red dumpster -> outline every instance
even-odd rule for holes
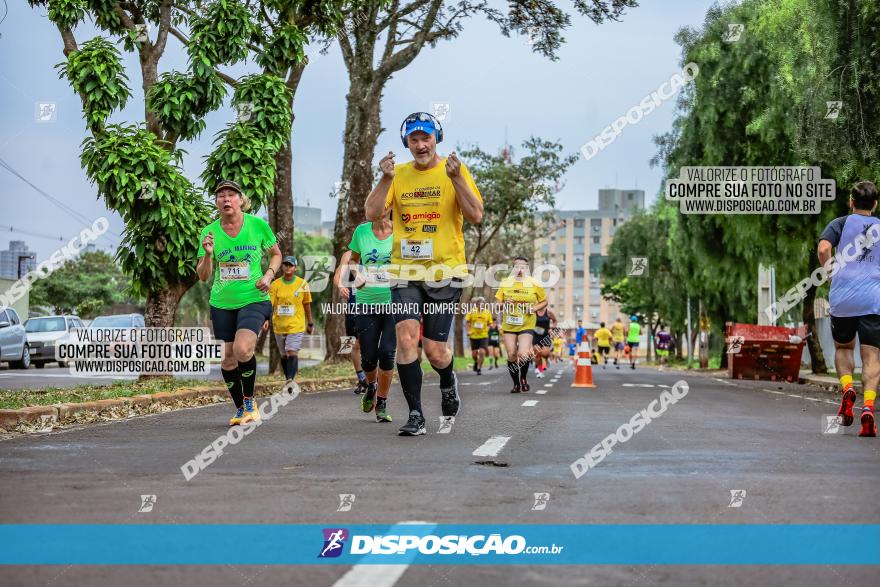
[[[793,328],[747,324],[727,324],[726,337],[728,356],[728,374],[729,378],[797,381],[807,331],[806,326]]]

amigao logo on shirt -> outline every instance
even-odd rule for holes
[[[401,214],[401,220],[405,223],[409,223],[411,220],[415,221],[430,220],[438,220],[441,218],[441,214],[437,212],[429,212],[425,213],[409,214],[407,213]]]

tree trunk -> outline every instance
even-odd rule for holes
[[[806,296],[803,302],[802,318],[807,330],[807,336],[806,341],[810,357],[812,374],[827,374],[828,371],[818,334],[816,323],[815,311],[816,287],[811,287],[806,291]],[[811,254],[810,275],[819,266],[817,257]]]
[[[267,204],[267,210],[270,226],[275,234],[282,256],[293,254],[293,234],[294,230],[291,157],[291,143],[289,138],[275,156],[276,168],[275,190],[274,196]],[[276,345],[269,344],[269,374],[275,373],[280,364],[280,359]]]
[[[333,241],[333,253],[336,259],[340,259],[350,241],[354,229],[365,220],[365,200],[372,189],[374,180],[372,164],[379,135],[381,131],[380,116],[381,87],[374,78],[371,70],[361,75],[352,72],[349,92],[347,98],[346,124],[344,134],[344,154],[341,186],[337,191],[338,202]],[[334,359],[340,346],[340,337],[344,335],[344,316],[338,313],[331,313],[326,322],[326,359]],[[334,288],[332,302],[344,302]]]
[[[147,295],[145,311],[145,323],[147,327],[174,327],[174,322],[180,300],[183,296],[195,282],[195,276],[192,279],[182,283],[170,284],[160,291],[152,292]]]

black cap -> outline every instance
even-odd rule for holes
[[[223,180],[218,183],[215,188],[214,191],[215,194],[221,190],[221,189],[228,188],[232,189],[242,195],[243,193],[241,188],[238,183],[230,180]]]

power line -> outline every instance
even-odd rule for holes
[[[0,228],[4,231],[8,231],[30,236],[40,238],[44,238],[50,240],[62,242],[68,241],[69,238],[62,235],[56,235],[32,231],[20,229],[13,226],[0,224]],[[115,243],[111,245],[95,245],[99,248],[107,247],[112,248],[119,246]]]
[[[0,167],[4,168],[29,186],[41,195],[45,197],[57,207],[87,225],[92,225],[94,221],[90,219],[78,211],[42,190],[9,165],[10,164],[0,157]],[[120,235],[108,229],[108,233],[120,238]],[[105,234],[100,235],[107,238]]]

